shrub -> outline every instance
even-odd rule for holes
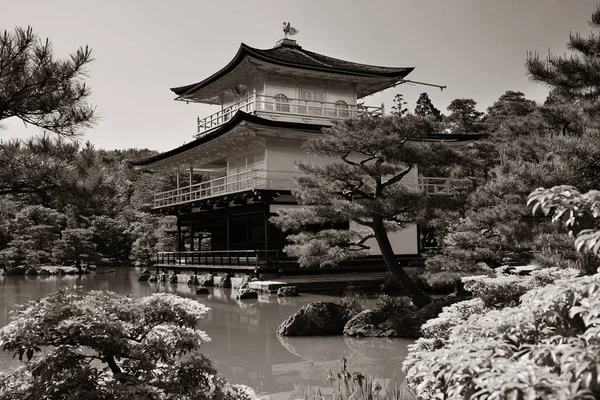
[[[482,299],[486,307],[499,309],[499,308],[516,306],[519,302],[520,297],[525,293],[533,288],[542,286],[552,282],[558,279],[574,277],[579,274],[578,270],[572,269],[546,268],[532,271],[531,276],[504,274],[509,267],[500,267],[495,270],[495,276],[476,276],[463,278],[465,289],[471,292],[474,296]]]
[[[522,302],[519,306],[489,311],[471,316],[450,329],[447,342],[440,348],[431,347],[425,350],[426,342],[416,351],[414,347],[405,363],[409,387],[415,390],[419,398],[472,399],[500,399],[504,398],[533,399],[599,398],[600,393],[600,273],[596,275],[557,280],[554,284],[531,290],[522,296]],[[430,332],[442,332],[441,322],[435,330],[435,323],[423,329]],[[455,312],[464,306],[458,303],[454,307]]]
[[[381,294],[378,298],[374,308],[375,308],[383,312],[383,313],[402,309],[408,309],[412,310],[416,308],[415,307],[412,302],[410,298],[404,296],[396,297],[385,294]]]
[[[344,310],[349,318],[363,311],[364,309],[364,297],[357,293],[352,291],[347,290],[344,293],[343,297],[337,302]]]
[[[456,290],[457,284],[461,279],[461,278],[472,275],[466,272],[458,271],[441,271],[439,272],[426,272],[420,275],[417,279],[418,281],[426,291],[433,293],[439,293],[446,294],[454,292]]]
[[[47,297],[20,307],[12,321],[0,331],[0,348],[28,361],[25,365],[0,377],[0,400],[84,398],[88,399],[173,398],[184,400],[200,399],[247,398],[248,391],[240,387],[228,385],[216,373],[209,360],[199,353],[200,343],[210,340],[204,331],[198,329],[198,324],[208,309],[196,301],[164,293],[136,299],[114,293],[96,291],[85,293],[78,289],[63,289]]]

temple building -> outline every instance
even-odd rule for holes
[[[334,58],[306,50],[294,40],[284,38],[271,49],[258,49],[242,44],[233,59],[219,71],[199,82],[171,89],[179,101],[214,105],[217,110],[211,115],[197,119],[197,130],[194,140],[178,148],[133,163],[137,169],[170,170],[177,173],[177,186],[171,190],[154,194],[153,207],[155,211],[177,216],[177,248],[171,253],[161,255],[160,263],[180,263],[202,265],[259,264],[260,260],[274,262],[282,256],[281,250],[286,243],[285,235],[269,222],[269,218],[281,208],[298,206],[292,192],[297,174],[296,163],[300,161],[324,165],[329,161],[306,153],[302,147],[304,142],[340,120],[366,115],[375,116],[385,115],[384,105],[364,105],[361,99],[404,82],[413,67],[385,67],[361,64]],[[392,235],[391,239],[397,255],[420,255],[418,227],[413,226]],[[420,177],[415,169],[409,178],[429,192],[444,192],[445,181]],[[379,250],[373,241],[371,253],[376,258]],[[202,243],[210,243],[210,249],[202,248]]]

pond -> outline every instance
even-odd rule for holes
[[[9,313],[16,305],[40,298],[57,290],[63,286],[80,286],[87,290],[108,290],[136,297],[143,297],[159,291],[175,293],[184,297],[194,298],[211,308],[201,326],[213,340],[203,345],[202,352],[213,361],[220,374],[233,382],[249,385],[265,398],[276,399],[304,398],[306,387],[327,386],[326,379],[329,370],[335,373],[339,371],[341,357],[347,357],[350,372],[358,371],[385,381],[394,376],[398,381],[402,380],[401,365],[411,341],[399,339],[355,339],[339,337],[278,338],[274,333],[281,322],[305,304],[317,300],[336,301],[335,297],[307,294],[294,298],[278,298],[274,295],[265,295],[257,300],[236,301],[231,289],[212,289],[209,296],[196,296],[192,288],[185,284],[152,283],[136,281],[142,270],[134,268],[120,268],[114,273],[98,273],[81,276],[16,276],[0,277],[0,327],[9,323]],[[0,352],[0,370],[4,371],[19,365],[19,361],[6,352]]]

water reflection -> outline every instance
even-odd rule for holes
[[[229,289],[210,289],[210,295],[196,295],[193,287],[183,284],[136,282],[140,271],[133,268],[124,268],[113,274],[92,274],[84,276],[49,276],[5,277],[0,279],[0,327],[8,323],[8,313],[16,305],[42,297],[57,290],[62,286],[81,286],[86,290],[110,290],[139,298],[160,291],[196,299],[211,308],[201,326],[211,336],[212,341],[203,345],[202,352],[212,359],[220,373],[232,381],[249,385],[262,394],[272,399],[302,398],[307,387],[324,386],[328,371],[338,372],[342,356],[348,358],[348,369],[386,378],[399,374],[409,341],[378,339],[355,339],[336,337],[279,338],[274,333],[283,320],[308,302],[319,300],[333,300],[329,296],[305,295],[294,298],[278,298],[272,295],[261,295],[258,299],[238,301],[235,297],[235,292]],[[0,371],[20,364],[9,353],[0,353]]]

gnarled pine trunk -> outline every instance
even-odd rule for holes
[[[393,250],[386,230],[384,226],[383,219],[377,217],[373,219],[373,229],[375,237],[385,263],[389,271],[405,293],[407,293],[415,306],[421,308],[433,301],[412,279],[399,264]]]

